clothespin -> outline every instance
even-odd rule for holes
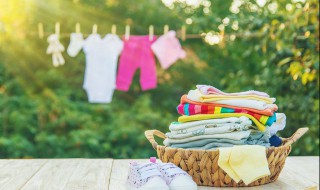
[[[149,40],[151,41],[153,39],[154,35],[154,29],[153,25],[150,25],[149,28]]]
[[[38,27],[39,39],[43,39],[44,35],[43,23],[42,25],[42,23],[38,23]]]
[[[117,29],[115,24],[113,24],[111,28],[111,33],[115,35],[116,35],[116,29]]]
[[[181,40],[184,41],[185,41],[186,37],[186,27],[184,24],[181,29]]]
[[[92,30],[92,34],[97,34],[98,27],[97,24],[94,24]]]
[[[169,30],[169,26],[167,25],[165,25],[164,28],[164,34],[166,34]]]
[[[60,33],[60,23],[58,22],[56,22],[55,27],[55,33],[58,37]]]
[[[128,25],[126,25],[125,30],[125,40],[129,40],[130,34],[130,26]]]
[[[80,23],[76,23],[75,29],[76,33],[80,33]]]

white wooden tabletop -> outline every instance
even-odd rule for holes
[[[129,164],[132,160],[102,159],[4,159],[0,160],[0,190],[87,190],[126,190],[124,184],[127,176]],[[285,166],[276,182],[256,187],[246,188],[238,188],[244,190],[248,189],[252,190],[256,189],[263,190],[288,189],[309,189],[307,190],[319,189],[319,156],[311,157],[288,157]],[[238,189],[236,188],[224,188],[202,187],[198,187],[198,190],[219,189]],[[147,159],[133,160],[146,163]]]

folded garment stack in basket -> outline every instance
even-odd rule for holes
[[[235,145],[261,145],[267,147],[279,145],[279,141],[274,141],[276,132],[284,128],[286,118],[283,113],[276,113],[278,106],[274,103],[277,99],[270,97],[267,93],[252,90],[243,92],[230,93],[226,93],[212,86],[204,85],[197,85],[197,89],[189,91],[188,95],[183,95],[177,109],[178,113],[182,115],[178,118],[178,122],[171,123],[169,127],[170,132],[166,134],[167,138],[164,141],[164,145],[176,148],[208,150],[220,147],[231,147]],[[272,141],[268,142],[272,135]]]

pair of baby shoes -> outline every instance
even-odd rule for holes
[[[134,163],[130,163],[130,167],[126,185],[128,190],[197,190],[197,184],[192,180],[191,176],[181,169],[175,165],[171,163],[156,163],[150,159],[151,162],[147,163],[139,164],[135,162]]]

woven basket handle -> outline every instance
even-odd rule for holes
[[[166,138],[165,134],[158,130],[149,130],[145,131],[145,136],[149,141],[154,149],[156,150],[157,148],[158,143],[155,141],[154,136],[155,135],[159,137],[164,139]]]
[[[307,132],[310,129],[306,127],[304,128],[300,128],[290,137],[286,139],[284,146],[289,146],[293,143],[295,142]]]

